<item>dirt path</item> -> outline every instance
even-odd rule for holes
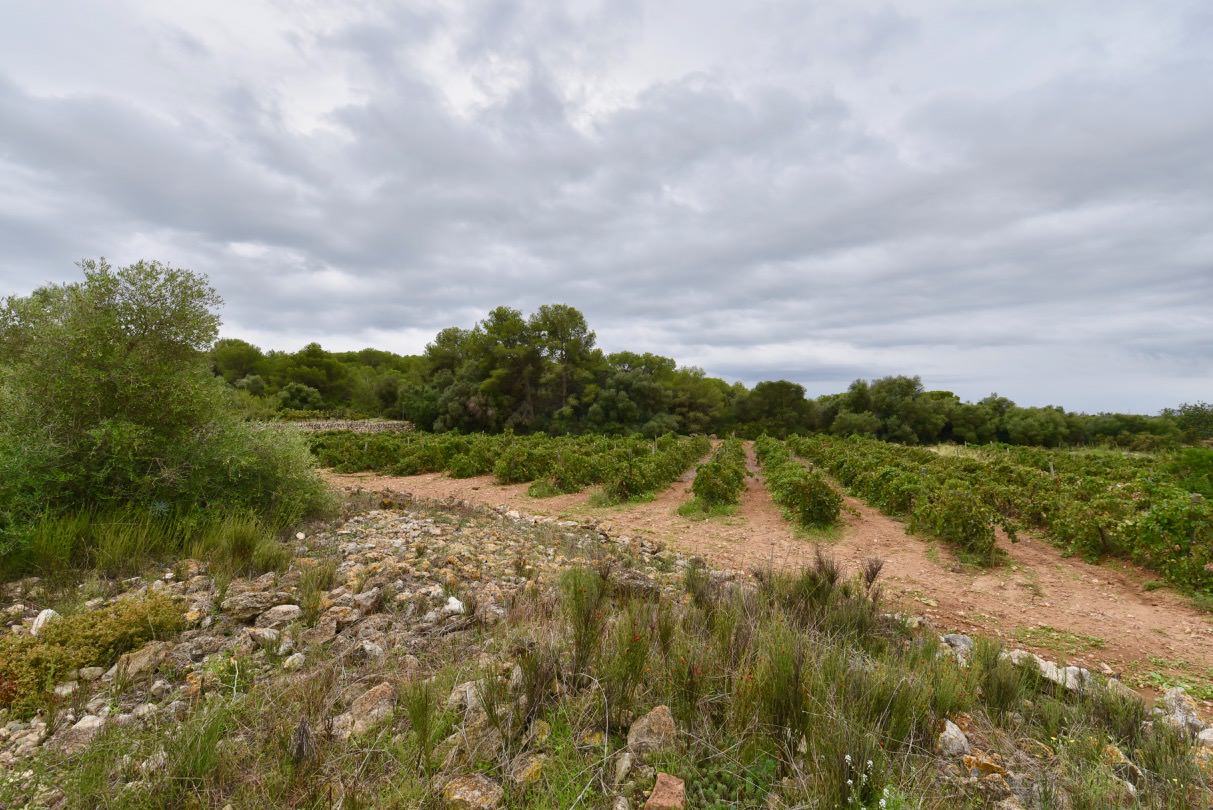
[[[890,602],[908,612],[927,616],[941,630],[975,631],[1005,639],[1008,645],[1032,649],[1045,656],[1128,677],[1130,683],[1155,670],[1213,687],[1213,618],[1169,591],[1145,591],[1142,584],[1156,578],[1128,564],[1091,565],[1062,555],[1046,542],[1027,536],[1014,545],[1000,534],[999,543],[1008,552],[1010,563],[989,571],[960,565],[943,545],[906,534],[905,525],[847,496],[842,529],[825,541],[833,555],[853,568],[872,556],[886,560],[882,577]],[[538,499],[526,495],[527,485],[500,486],[489,477],[454,480],[442,475],[399,477],[330,474],[333,483],[436,499],[454,498],[536,514],[595,519],[613,535],[645,536],[711,560],[716,566],[748,570],[758,567],[797,566],[812,557],[815,538],[796,531],[769,498],[755,464],[752,447],[746,447],[751,475],[737,512],[731,517],[695,521],[677,515],[676,508],[689,499],[693,470],[650,502],[605,508],[589,507],[586,493]]]

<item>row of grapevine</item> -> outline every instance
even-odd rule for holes
[[[609,499],[622,500],[666,487],[711,448],[708,438],[664,436],[654,441],[637,437],[615,438],[600,436],[555,437],[539,434],[525,436],[478,434],[366,434],[334,432],[310,436],[311,446],[321,465],[343,472],[371,471],[400,476],[445,472],[456,479],[491,474],[502,484],[536,482],[530,492],[535,495],[576,492],[593,484],[604,483]]]
[[[1007,453],[1003,448],[985,449],[971,455],[940,455],[925,449],[904,447],[856,437],[842,439],[820,436],[791,440],[795,451],[826,468],[850,491],[888,513],[910,517],[911,527],[949,535],[963,546],[976,542],[978,550],[992,543],[994,525],[1003,525],[1013,538],[1018,527],[1039,530],[1064,549],[1094,559],[1110,554],[1138,562],[1185,589],[1213,591],[1213,505],[1184,486],[1159,463],[1147,458],[1108,454],[1079,454],[1019,448]]]
[[[689,437],[676,437],[669,433],[651,444],[651,450],[636,453],[634,448],[622,454],[622,458],[615,458],[612,467],[603,478],[604,492],[609,501],[619,502],[655,493],[669,486],[711,449],[710,440],[705,436]]]
[[[745,489],[746,463],[744,447],[741,441],[732,437],[722,442],[709,461],[699,466],[692,487],[692,491],[696,499],[707,508],[737,505]]]
[[[936,537],[954,546],[967,557],[982,564],[989,564],[997,558],[995,525],[1004,522],[993,508],[976,495],[967,482],[948,474],[946,468],[958,459],[941,457],[927,450],[873,441],[835,440],[823,437],[793,437],[788,444],[798,454],[828,469],[848,491],[888,514],[908,518],[910,530]]]
[[[784,442],[764,435],[755,442],[755,450],[762,468],[767,488],[775,502],[786,510],[799,525],[809,527],[827,527],[837,522],[842,504],[842,498],[818,471],[809,468],[792,456]]]

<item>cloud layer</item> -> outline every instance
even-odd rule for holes
[[[1149,411],[1184,400],[1213,399],[1213,52],[1213,14],[1203,0],[1117,7],[1101,2],[880,3],[546,2],[321,3],[97,4],[51,0],[7,8],[0,32],[0,289],[18,293],[74,275],[73,260],[102,253],[118,263],[149,256],[206,271],[227,301],[225,333],[287,350],[317,339],[329,348],[379,347],[416,352],[441,326],[470,324],[502,302],[529,311],[545,302],[567,302],[584,310],[605,349],[656,350],[730,379],[794,378],[815,394],[839,389],[855,377],[910,372],[970,399],[996,390],[1024,404]]]

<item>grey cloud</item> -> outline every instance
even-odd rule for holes
[[[1213,244],[1206,232],[1213,215],[1213,61],[1192,28],[1213,29],[1199,3],[1162,3],[1157,29],[1125,42],[1136,21],[1093,3],[1057,14],[1047,46],[1012,40],[1041,22],[1022,6],[992,7],[983,20],[943,0],[904,15],[884,4],[770,4],[752,14],[707,3],[686,24],[722,47],[710,52],[657,19],[675,5],[589,3],[574,11],[544,3],[498,0],[484,3],[337,6],[318,2],[262,31],[269,10],[224,20],[265,44],[266,51],[233,58],[229,43],[174,17],[171,9],[132,11],[120,30],[164,33],[155,67],[182,83],[170,100],[131,82],[46,90],[26,63],[6,63],[0,37],[0,286],[16,291],[72,275],[71,260],[101,252],[120,262],[147,254],[206,270],[227,301],[227,327],[288,349],[303,334],[335,347],[355,347],[377,335],[409,335],[395,350],[415,351],[438,327],[469,324],[497,303],[527,309],[561,300],[583,309],[607,349],[655,350],[733,380],[788,377],[820,393],[860,376],[907,372],[970,397],[997,390],[1025,403],[1150,410],[1201,394],[1213,376]],[[948,59],[993,36],[1003,61],[958,77]],[[147,57],[131,47],[129,74]],[[54,3],[22,14],[54,15]]]

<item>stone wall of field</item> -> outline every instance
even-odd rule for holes
[[[348,431],[359,433],[408,432],[415,430],[413,423],[407,421],[391,420],[355,420],[321,419],[269,423],[276,427],[285,427],[307,432]]]

